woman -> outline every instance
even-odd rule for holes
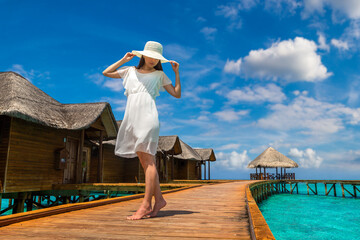
[[[157,150],[160,124],[159,125],[158,114],[155,103],[155,98],[159,95],[159,91],[165,89],[168,93],[177,98],[181,98],[181,89],[179,71],[179,64],[174,61],[169,61],[162,56],[163,49],[161,43],[151,41],[147,42],[143,51],[134,51],[126,53],[123,58],[110,66],[102,73],[106,76],[113,78],[123,78],[123,83],[127,100],[126,108],[123,120],[118,133],[115,149],[115,154],[122,157],[131,158],[138,156],[145,173],[145,195],[142,203],[136,213],[126,218],[130,220],[137,220],[146,217],[155,217],[161,208],[166,207],[166,202],[161,193],[158,174],[155,162],[155,155]],[[175,75],[175,87],[163,71],[161,63],[170,62]],[[117,69],[132,59],[135,55],[141,58],[138,67],[128,66]],[[152,196],[155,196],[155,203],[152,208]]]

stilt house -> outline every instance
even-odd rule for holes
[[[102,141],[116,138],[117,126],[109,103],[62,104],[49,96],[19,74],[12,72],[0,72],[0,188],[1,192],[35,191],[52,189],[53,184],[81,183],[89,181],[91,171],[98,182],[103,182],[103,153]],[[89,140],[96,140],[101,144],[97,151],[93,151],[91,144],[88,144]],[[96,163],[93,167],[89,162],[93,158]]]

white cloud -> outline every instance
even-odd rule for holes
[[[165,46],[164,49],[166,51],[166,55],[169,56],[177,61],[183,60],[187,60],[191,59],[193,55],[197,52],[197,49],[189,47],[182,46],[178,44],[169,44]]]
[[[335,39],[332,39],[331,42],[331,44],[340,50],[348,50],[349,48],[349,46],[347,42]]]
[[[360,98],[360,76],[356,76],[358,77],[355,77],[350,86],[350,89],[348,95],[348,104],[352,105],[356,105],[359,102]]]
[[[123,87],[122,80],[119,78],[105,78],[105,76],[99,73],[96,73],[92,74],[85,74],[85,77],[92,81],[93,82],[97,85],[102,86],[108,88],[113,91],[118,92],[122,91],[124,89]]]
[[[105,76],[99,73],[96,73],[92,74],[85,74],[85,78],[86,77],[96,84],[97,85],[102,85],[103,81],[104,83],[105,77]]]
[[[220,152],[216,153],[216,155],[217,161],[214,163],[227,169],[232,170],[246,169],[247,165],[251,160],[247,154],[247,150],[243,150],[245,151],[239,153],[235,151],[234,151],[230,153],[226,153]]]
[[[329,45],[326,43],[326,39],[323,33],[319,32],[317,33],[318,35],[318,48],[326,51],[329,51],[330,49]]]
[[[224,72],[229,73],[235,74],[236,75],[240,75],[240,73],[242,60],[241,58],[236,61],[230,60],[228,59],[224,67]]]
[[[356,0],[304,0],[304,10],[302,14],[305,18],[309,17],[310,16],[314,13],[316,12],[322,14],[325,12],[325,8],[328,7],[332,10],[333,18],[336,18],[344,16],[350,19],[359,19],[360,17],[360,1]]]
[[[298,95],[289,105],[281,104],[276,104],[269,107],[273,112],[266,117],[258,120],[257,124],[258,126],[266,129],[285,130],[289,130],[294,129],[301,130],[303,134],[319,135],[324,134],[332,134],[344,129],[346,124],[357,125],[360,123],[360,108],[352,108],[346,107],[342,104],[333,104],[319,101],[303,95]]]
[[[351,49],[353,51],[348,51],[349,54],[349,52],[353,52],[360,49],[359,41],[360,39],[360,19],[356,20],[351,21],[349,26],[345,29],[343,34],[342,35],[339,39],[334,39],[331,41],[332,45],[333,45],[341,50],[347,50]]]
[[[288,154],[290,158],[293,158],[293,160],[298,162],[300,168],[319,168],[322,162],[323,162],[323,158],[317,155],[315,151],[313,149],[309,148],[308,148],[305,150],[300,150],[296,148],[291,148]]]
[[[217,29],[212,27],[205,27],[201,29],[200,32],[204,34],[205,38],[209,40],[214,40],[215,36],[216,32],[217,34]]]
[[[221,151],[223,150],[238,149],[240,146],[240,144],[236,144],[232,143],[232,144],[223,145],[223,146],[217,148],[215,149]]]
[[[301,5],[300,1],[294,0],[268,0],[264,1],[265,5],[265,9],[270,10],[268,11],[274,12],[278,14],[285,14],[283,13],[289,14],[293,14],[295,13],[297,8],[301,6]]]
[[[316,53],[317,47],[316,43],[301,37],[297,37],[293,40],[290,39],[275,43],[269,48],[250,51],[249,55],[237,61],[238,63],[240,60],[240,71],[237,71],[235,67],[229,69],[234,69],[234,72],[239,72],[246,77],[277,80],[279,79],[288,82],[304,81],[313,82],[320,81],[325,79],[332,75],[322,63],[321,61],[321,57]]]
[[[256,7],[259,2],[259,0],[239,0],[238,3],[238,8],[242,10],[249,10],[255,7]]]
[[[122,80],[118,78],[113,78],[115,79],[110,79],[105,81],[104,84],[105,87],[110,88],[110,90],[117,92],[119,92],[123,90],[124,89],[123,87]]]
[[[219,111],[214,113],[214,114],[218,119],[223,121],[232,122],[238,120],[243,116],[244,116],[248,115],[249,111],[247,110],[245,110],[235,111],[231,109],[226,109],[228,110]]]
[[[241,101],[248,102],[262,103],[265,102],[279,103],[286,99],[285,95],[282,91],[280,87],[279,87],[274,84],[269,84],[265,86],[262,86],[258,85],[251,87],[246,87],[242,89],[239,89],[233,90],[226,94],[226,97],[229,99],[230,103],[237,103]]]
[[[12,68],[7,69],[7,71],[11,71],[15,72],[19,74],[30,81],[31,82],[36,79],[36,80],[45,79],[50,79],[49,75],[51,74],[48,72],[44,72],[42,73],[33,69],[29,70],[25,70],[24,66],[20,64],[14,64],[10,67]]]
[[[219,5],[217,12],[216,10],[216,15],[222,15],[226,18],[230,18],[233,19],[238,17],[238,9],[236,7],[228,5],[221,5],[220,7]]]
[[[117,111],[121,112],[125,111],[126,105],[126,100],[122,99],[111,98],[107,97],[102,97],[104,98],[101,98],[100,102],[106,102],[110,103],[111,106],[113,111]]]
[[[239,3],[240,4],[232,3],[227,4],[229,5],[224,5],[218,6],[218,10],[214,14],[219,15],[226,17],[225,18],[229,19],[230,23],[226,26],[229,31],[233,31],[235,29],[240,29],[242,26],[242,20],[239,15],[239,10],[244,9],[246,8],[244,7],[250,7],[251,3],[250,2],[252,1],[241,1],[245,4]]]
[[[197,19],[198,22],[206,22],[207,20],[203,17],[199,16]]]

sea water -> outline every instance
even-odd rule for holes
[[[328,196],[325,197],[324,184],[318,184],[318,191],[319,195],[307,195],[307,189],[305,184],[299,184],[299,194],[275,194],[258,205],[276,240],[295,239],[301,239],[322,240],[327,239],[342,240],[353,240],[360,239],[360,198],[350,198],[348,193],[345,198],[342,198],[341,186],[336,188],[338,197],[334,197],[333,189]],[[327,190],[329,191],[329,184]],[[352,188],[346,187],[350,190]]]

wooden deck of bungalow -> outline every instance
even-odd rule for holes
[[[251,239],[249,221],[246,205],[245,189],[247,184],[252,181],[234,181],[234,182],[206,185],[166,194],[165,197],[168,202],[167,206],[159,213],[158,217],[134,221],[126,220],[126,216],[131,215],[138,207],[142,199],[131,200],[49,216],[17,223],[0,228],[0,239],[124,239]]]

